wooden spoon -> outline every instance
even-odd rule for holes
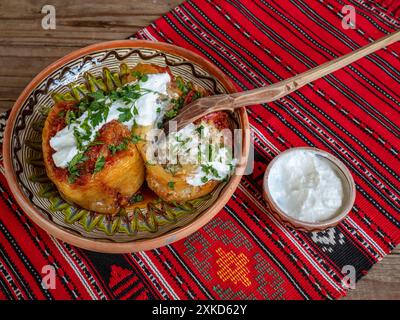
[[[233,111],[237,108],[271,102],[283,97],[289,94],[307,84],[315,80],[323,77],[333,72],[350,64],[355,61],[397,41],[400,40],[400,31],[396,31],[355,51],[311,69],[305,72],[269,86],[241,92],[230,94],[223,94],[205,97],[198,99],[182,108],[181,112],[171,121],[176,121],[178,130],[186,125],[195,121],[209,113],[226,110]],[[167,121],[164,126],[165,131],[168,132],[169,126]]]

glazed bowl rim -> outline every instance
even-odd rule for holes
[[[187,49],[170,44],[145,40],[118,40],[97,43],[74,51],[55,61],[40,72],[24,89],[14,104],[8,117],[3,140],[3,151],[5,174],[9,187],[17,202],[30,219],[51,235],[63,241],[84,249],[106,253],[127,253],[148,250],[164,246],[188,236],[199,229],[212,219],[226,204],[236,189],[241,179],[243,171],[247,164],[250,142],[249,122],[245,108],[239,109],[239,115],[243,128],[243,140],[241,157],[239,161],[240,165],[237,169],[238,174],[232,176],[218,199],[199,215],[187,224],[169,231],[157,237],[123,242],[112,242],[99,239],[86,238],[67,231],[45,218],[26,196],[17,180],[15,169],[13,165],[11,145],[15,124],[19,112],[26,100],[39,84],[55,71],[60,69],[69,62],[76,60],[89,54],[104,50],[141,48],[142,49],[152,49],[179,56],[199,66],[210,75],[218,79],[230,93],[238,92],[232,82],[218,67],[199,55]]]
[[[305,231],[321,231],[335,226],[341,222],[350,213],[355,201],[356,193],[355,183],[352,175],[350,171],[343,163],[343,162],[329,152],[313,147],[302,146],[304,147],[296,147],[290,148],[280,153],[270,162],[265,171],[263,181],[263,195],[268,204],[272,207],[273,213],[283,222],[295,228]],[[268,180],[270,171],[273,166],[282,156],[296,150],[304,150],[313,151],[321,155],[331,161],[336,167],[342,173],[348,184],[349,192],[347,196],[347,201],[344,207],[342,207],[341,212],[328,219],[318,222],[308,222],[294,218],[286,213],[281,209],[273,198],[268,190]]]

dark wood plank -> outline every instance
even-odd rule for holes
[[[41,10],[42,6],[49,3],[47,0],[0,0],[0,112],[9,109],[23,89],[34,76],[49,64],[68,53],[79,48],[96,42],[126,38],[184,1],[182,0],[120,0],[116,1],[104,0],[56,0],[50,1],[56,7],[56,30],[44,30],[41,26],[42,15]],[[374,266],[367,276],[358,282],[356,290],[350,291],[346,299],[400,299],[400,248]]]
[[[41,11],[42,7],[50,2],[44,0],[25,0],[21,1],[1,0],[0,6],[0,112],[9,109],[20,93],[33,77],[45,67],[59,58],[74,50],[93,43],[126,38],[183,2],[182,0],[143,0],[139,1],[125,0],[114,1],[104,0],[79,1],[75,0],[55,0],[50,3],[56,8],[56,30],[44,30],[41,26],[41,22],[44,15]]]
[[[344,299],[347,300],[362,300],[366,299],[375,300],[377,299],[400,300],[400,247],[397,247],[393,252],[378,263],[371,269],[367,275],[357,282],[355,290],[350,290],[348,294]]]

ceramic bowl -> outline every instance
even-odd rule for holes
[[[129,212],[113,216],[109,216],[85,210],[64,201],[46,176],[41,156],[41,132],[46,110],[53,106],[56,99],[73,97],[77,93],[70,89],[91,80],[93,85],[100,84],[104,66],[117,76],[122,62],[132,66],[140,62],[169,66],[173,74],[181,77],[215,93],[231,93],[236,92],[234,85],[218,68],[195,53],[169,44],[138,40],[124,40],[96,44],[73,52],[53,63],[37,75],[24,90],[16,102],[10,114],[5,131],[3,147],[5,174],[13,195],[23,210],[36,224],[55,237],[76,246],[95,251],[109,253],[123,253],[147,250],[163,246],[183,238],[199,229],[217,214],[231,197],[241,179],[241,173],[246,165],[250,138],[249,130],[243,130],[241,152],[236,173],[226,182],[219,185],[209,196],[182,204],[165,203],[159,199],[146,202]],[[241,109],[231,115],[234,128],[250,129],[245,109]]]
[[[348,168],[338,159],[329,153],[320,149],[309,147],[298,147],[296,148],[290,148],[276,156],[268,165],[264,175],[263,186],[263,194],[272,214],[285,224],[291,227],[304,231],[310,232],[317,231],[321,231],[335,226],[346,217],[352,208],[355,200],[356,192],[354,180]],[[342,205],[336,215],[329,219],[323,221],[312,223],[299,220],[290,216],[280,209],[268,190],[268,180],[270,171],[273,165],[284,155],[295,150],[310,150],[323,157],[330,162],[336,173],[342,181],[343,191],[344,196]]]

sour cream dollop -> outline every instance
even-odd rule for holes
[[[122,123],[127,126],[130,131],[134,123],[140,126],[146,126],[153,125],[164,111],[168,103],[165,99],[160,98],[167,95],[167,87],[171,80],[169,73],[160,73],[158,74],[149,74],[146,80],[127,84],[129,86],[139,84],[141,90],[147,91],[133,102],[129,103],[123,100],[119,100],[113,101],[109,107],[108,116],[97,125],[91,129],[90,139],[83,141],[83,147],[87,146],[94,140],[97,133],[104,125],[114,120],[118,120],[121,113],[120,110],[127,108],[131,109],[135,107],[137,111],[131,119]],[[88,112],[86,111],[73,123],[56,133],[56,135],[50,139],[50,145],[55,151],[52,156],[55,166],[62,168],[66,168],[71,160],[79,153],[78,146],[74,133],[75,129],[83,133],[82,125],[88,117]],[[111,102],[110,100],[105,102]]]
[[[197,124],[191,123],[181,129],[177,132],[171,132],[166,139],[153,143],[152,149],[147,149],[147,159],[152,163],[167,164],[166,168],[177,166],[185,172],[187,184],[194,186],[201,186],[212,180],[221,181],[227,178],[233,173],[237,160],[233,158],[232,149],[224,137],[224,132],[219,130],[211,124],[204,122]],[[157,159],[152,159],[153,154],[157,154]]]
[[[342,205],[343,199],[343,190],[342,181],[330,162],[317,154],[311,150],[294,150],[282,155],[271,167],[267,182],[269,191],[272,197],[281,210],[291,217],[307,222],[316,222],[323,221],[332,217],[336,214]]]

